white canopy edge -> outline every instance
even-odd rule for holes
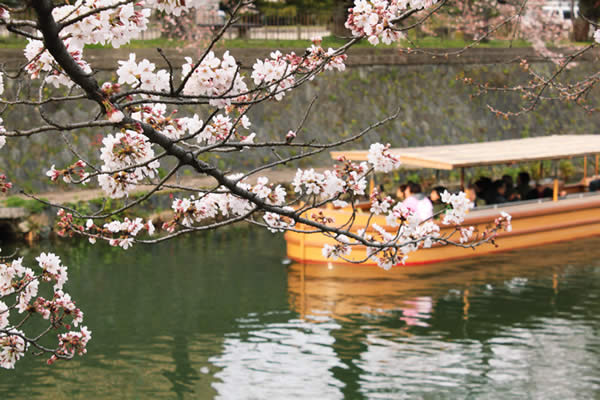
[[[560,159],[590,155],[600,154],[600,135],[588,134],[584,135],[557,135],[518,139],[485,142],[453,145],[431,146],[407,148],[394,148],[389,151],[400,159],[403,164],[424,168],[430,168],[448,170],[465,167],[472,167],[489,165],[512,164],[523,162]],[[354,161],[367,161],[368,151],[338,151],[330,153],[334,160],[342,156]]]

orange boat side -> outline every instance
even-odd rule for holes
[[[600,195],[592,195],[579,198],[562,199],[556,202],[529,203],[512,205],[508,204],[496,209],[492,208],[471,211],[464,222],[464,226],[474,226],[481,231],[505,210],[512,215],[512,231],[499,233],[496,241],[497,245],[485,244],[475,249],[467,249],[455,246],[437,246],[427,249],[422,249],[409,255],[406,265],[415,265],[433,263],[448,260],[479,256],[491,253],[516,249],[598,235],[600,235]],[[286,231],[287,257],[299,263],[348,263],[340,259],[335,260],[327,259],[322,255],[323,244],[332,244],[336,241],[321,233],[307,234]],[[342,224],[350,218],[350,211],[343,209],[323,209],[323,213],[334,218],[337,224]],[[349,258],[355,261],[366,259],[366,248],[362,246],[354,246]],[[364,228],[368,218],[368,213],[358,213],[352,231]],[[386,226],[383,216],[376,216],[371,221],[381,226]],[[375,265],[373,261],[369,260],[356,266]],[[442,232],[448,232],[449,228],[441,226]]]

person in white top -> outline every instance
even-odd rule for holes
[[[433,216],[433,206],[429,198],[423,194],[420,184],[412,182],[409,182],[408,186],[406,190],[406,199],[402,202],[408,209],[418,216],[420,221],[425,221]]]

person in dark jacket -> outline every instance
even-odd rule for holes
[[[529,173],[523,171],[518,174],[517,181],[516,191],[519,195],[521,200],[523,200],[527,199],[527,197],[532,188],[530,186],[530,177]]]
[[[488,204],[498,204],[507,202],[506,195],[506,181],[500,179],[493,182],[493,189],[492,193],[488,198]]]

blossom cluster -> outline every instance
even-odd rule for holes
[[[202,60],[199,66],[194,69],[195,65],[190,57],[185,58],[186,62],[182,67],[182,79],[188,78],[184,88],[183,93],[190,96],[208,97],[211,105],[221,108],[223,108],[231,104],[232,100],[240,101],[247,100],[247,96],[238,97],[248,92],[248,87],[244,81],[244,77],[239,73],[236,60],[226,51],[220,60],[211,50]]]
[[[212,145],[220,141],[225,141],[229,139],[233,133],[238,133],[233,131],[234,125],[230,117],[222,114],[218,114],[211,119],[211,121],[205,124],[194,115],[194,118],[187,118],[183,120],[191,136],[195,136],[198,143],[203,144]],[[249,119],[244,115],[241,120],[242,124],[241,126],[248,130],[251,125]],[[244,136],[243,137],[242,141],[250,143],[256,135],[254,134],[248,137]]]
[[[351,254],[351,243],[352,243],[348,237],[344,235],[339,235],[335,237],[336,243],[332,245],[328,244],[325,244],[322,249],[322,253],[325,258],[330,258],[333,260],[347,256]]]
[[[360,232],[361,236],[370,241],[372,245],[367,248],[368,258],[374,261],[382,268],[387,270],[396,265],[403,264],[411,253],[421,248],[428,248],[432,246],[435,239],[440,236],[440,228],[436,223],[430,220],[422,222],[408,210],[406,217],[403,222],[396,231],[391,232],[376,224],[372,225],[374,231],[367,233],[364,231]]]
[[[61,37],[70,54],[84,72],[91,73],[90,65],[83,59],[83,50],[85,45],[99,43],[103,44],[110,43],[113,47],[118,47],[128,42],[140,32],[146,29],[151,10],[131,3],[119,5],[117,0],[78,0],[72,5],[68,4],[53,8],[52,14],[55,20],[62,24]],[[74,84],[69,77],[63,73],[48,50],[46,50],[42,41],[30,39],[24,51],[25,56],[28,61],[26,68],[32,79],[36,79],[43,73],[47,74],[45,81],[57,87],[61,85],[70,87]],[[104,6],[105,10],[99,11]]]
[[[118,61],[119,66],[116,72],[118,77],[118,84],[122,85],[127,84],[146,91],[163,92],[167,92],[170,88],[170,81],[169,74],[166,70],[162,69],[155,72],[156,67],[155,64],[146,59],[136,62],[136,54],[131,52],[127,61]]]
[[[386,173],[394,170],[399,168],[401,163],[399,158],[394,156],[389,152],[390,144],[384,145],[380,143],[376,143],[371,145],[368,154],[368,159],[369,163],[373,165],[375,172],[382,172]]]
[[[106,223],[101,226],[95,224],[92,219],[87,219],[85,224],[76,223],[73,214],[65,212],[62,208],[56,213],[60,219],[57,225],[59,229],[56,233],[60,236],[72,235],[78,233],[87,236],[90,243],[94,244],[98,239],[106,241],[112,246],[118,246],[126,250],[133,245],[135,238],[141,232],[145,230],[150,237],[156,232],[152,220],[145,221],[140,218],[130,219],[126,217],[122,221],[114,220]]]
[[[370,195],[371,204],[370,208],[370,212],[375,215],[387,214],[390,210],[390,208],[394,203],[393,199],[389,196],[384,197],[380,195],[379,191],[376,187]]]
[[[69,183],[73,182],[73,177],[75,176],[84,184],[89,175],[85,170],[86,164],[83,160],[78,160],[78,161],[66,168],[67,169],[57,170],[53,164],[50,170],[46,172],[46,176],[48,176],[52,182],[56,182],[61,175],[64,183]]]
[[[40,271],[37,275],[32,269],[23,266],[23,258],[18,258],[8,262],[0,262],[0,367],[9,369],[14,368],[16,361],[22,358],[30,344],[40,338],[28,339],[24,332],[16,328],[22,326],[29,316],[36,314],[45,320],[49,321],[50,326],[48,330],[71,329],[71,324],[76,327],[83,322],[83,313],[76,305],[69,295],[62,290],[68,278],[67,267],[63,265],[59,257],[51,253],[42,253],[36,258]],[[80,332],[58,333],[59,349],[51,350],[52,354],[49,362],[58,358],[69,358],[73,355],[61,351],[61,338],[65,335],[70,336],[85,335],[86,340],[79,343],[78,354],[84,354],[86,345],[91,335],[87,327],[82,327]],[[53,283],[53,296],[50,301],[42,297],[37,298],[40,282]],[[19,324],[11,324],[11,313],[14,309],[20,314],[29,314]],[[10,297],[14,298],[8,307],[4,300]]]
[[[118,5],[119,0],[78,0],[72,5],[68,4],[54,8],[52,13],[54,18],[65,25],[61,32],[64,37],[70,37],[73,45],[80,49],[87,44],[104,44],[109,43],[116,48],[127,43],[139,33],[147,28],[151,12],[150,8],[142,8],[139,4],[130,3]],[[108,8],[102,11],[97,10],[103,7]]]
[[[209,193],[196,197],[173,199],[172,208],[175,214],[172,220],[164,223],[162,228],[169,232],[174,232],[178,226],[188,228],[197,223],[203,223],[221,216],[226,218],[242,216],[252,211],[253,207],[251,202],[236,195],[228,192],[227,188],[221,187],[218,193]],[[259,177],[255,186],[240,180],[241,176],[235,175],[228,178],[237,182],[235,186],[254,194],[260,200],[270,205],[281,206],[285,205],[286,192],[282,186],[270,183],[266,177]],[[266,213],[263,218],[269,227],[276,231],[293,225],[292,221],[285,217],[272,213]],[[291,212],[292,208],[284,208]]]
[[[12,183],[7,181],[7,178],[5,174],[0,174],[0,193],[5,193],[10,189],[12,188]]]
[[[430,248],[440,237],[440,226],[431,219],[423,221],[400,201],[395,204],[389,196],[385,197],[381,196],[377,189],[374,189],[370,197],[371,202],[370,213],[374,215],[385,215],[386,227],[382,227],[376,223],[372,223],[369,229],[362,229],[357,232],[367,243],[367,257],[377,263],[380,267],[387,269],[404,262],[409,254],[421,248]],[[468,200],[464,193],[451,194],[446,190],[441,197],[442,201],[450,206],[444,215],[442,223],[446,225],[459,225],[463,222],[467,212],[473,207],[473,203]],[[324,257],[333,259],[350,254],[352,246],[360,245],[358,241],[350,241],[345,238],[334,245],[325,244],[322,250]],[[503,211],[500,217],[496,218],[494,229],[511,230],[511,216]],[[468,243],[472,238],[475,228],[458,226],[456,231],[460,233],[459,243]],[[321,215],[321,219],[326,219],[327,215]]]
[[[369,42],[373,45],[377,45],[380,41],[386,44],[390,44],[402,38],[402,34],[395,30],[394,20],[403,11],[410,9],[420,9],[429,7],[438,2],[436,0],[355,0],[353,8],[349,9],[349,14],[345,25],[352,33],[356,37],[361,37],[366,36]]]
[[[270,58],[259,60],[253,65],[251,77],[256,85],[264,85],[273,94],[276,100],[281,100],[284,96],[286,91],[290,90],[295,83],[294,72],[296,72],[294,68],[278,50],[270,54]]]
[[[155,228],[151,219],[145,222],[140,218],[130,219],[125,217],[123,221],[115,220],[105,224],[101,227],[95,224],[92,219],[88,219],[84,226],[78,226],[80,231],[85,231],[91,244],[95,243],[97,239],[102,239],[109,242],[110,245],[115,247],[118,246],[125,250],[132,246],[135,237],[144,229],[150,237],[155,233]]]
[[[205,5],[205,1],[201,0],[145,0],[145,3],[149,6],[154,8],[167,14],[171,14],[175,16],[179,16],[191,8],[197,8]]]
[[[495,220],[495,225],[499,228],[501,228],[508,232],[512,232],[512,216],[504,211],[502,211],[500,217]]]
[[[9,11],[5,8],[0,6],[0,20],[9,21],[10,19],[10,15]]]
[[[445,212],[442,222],[447,225],[453,224],[454,225],[458,225],[462,223],[467,212],[475,206],[466,196],[464,192],[460,192],[455,194],[451,194],[446,190],[441,196],[442,202],[451,206],[452,207]]]
[[[313,71],[322,65],[324,70],[336,70],[340,72],[344,71],[346,67],[345,62],[348,56],[344,54],[337,54],[335,50],[330,47],[326,52],[322,46],[322,38],[319,36],[312,39],[312,45],[306,50],[306,54],[302,57],[297,56],[292,51],[286,58],[293,66],[299,66],[298,71],[305,73]]]
[[[73,86],[73,82],[57,65],[53,57],[45,47],[42,41],[38,40],[28,39],[29,41],[24,51],[25,56],[28,62],[25,68],[32,79],[38,79],[43,73],[46,82],[52,84],[56,87],[63,85],[69,87]],[[73,59],[81,68],[85,73],[91,73],[91,69],[88,63],[82,57],[82,48],[74,45],[72,39],[66,39],[64,42],[66,47]]]
[[[192,120],[192,118],[175,118],[176,111],[168,112],[166,104],[158,103],[144,105],[131,114],[131,116],[134,120],[143,122],[150,125],[155,129],[159,131],[164,135],[173,140],[179,140],[185,133],[186,129],[191,129],[187,122]]]
[[[329,48],[326,52],[321,46],[321,38],[315,38],[311,46],[306,50],[306,55],[302,57],[297,55],[293,52],[285,55],[279,51],[275,51],[270,54],[270,58],[259,60],[253,65],[251,77],[256,85],[264,85],[276,100],[281,100],[284,96],[286,91],[288,91],[296,84],[295,74],[300,73],[304,74],[313,72],[322,67],[323,70],[333,70],[344,71],[347,56],[343,54],[337,55],[334,49]]]
[[[333,198],[345,192],[346,182],[334,172],[327,170],[323,174],[316,172],[313,168],[305,170],[298,169],[296,174],[292,183],[295,191],[301,195],[318,195],[327,198]],[[364,182],[364,187],[366,187],[366,181],[363,177],[357,179],[362,179]]]
[[[279,232],[283,232],[288,229],[293,227],[295,225],[295,221],[288,217],[284,216],[280,214],[270,212],[266,212],[263,217],[263,219],[267,225],[267,229],[273,233]],[[293,208],[289,207],[283,207],[284,210],[289,211],[293,211]]]
[[[85,72],[90,73],[91,69],[82,57],[84,46],[90,44],[109,44],[116,48],[126,44],[147,28],[152,9],[144,6],[154,7],[160,10],[178,15],[199,2],[176,0],[152,0],[136,3],[130,2],[125,4],[118,0],[78,0],[72,4],[67,4],[53,8],[52,14],[55,20],[61,24],[61,38],[75,60]],[[28,61],[27,70],[33,79],[37,79],[41,73],[48,73],[46,81],[57,86],[64,85],[70,87],[74,83],[60,70],[52,56],[44,47],[43,43],[38,40],[30,40],[25,50],[25,55]],[[150,80],[150,75],[145,76],[144,85],[151,86],[153,91],[159,88],[164,88],[165,71],[160,71]],[[1,7],[0,18],[6,20],[9,18],[7,10]]]
[[[125,130],[114,135],[110,134],[103,139],[103,146],[101,150],[101,159],[104,163],[102,166],[103,173],[98,176],[99,184],[107,195],[113,198],[120,198],[126,196],[135,186],[139,182],[146,177],[153,178],[157,173],[157,169],[160,164],[158,160],[154,160],[154,152],[151,144],[145,136],[134,131],[130,130]]]
[[[553,42],[560,38],[566,39],[572,23],[572,19],[570,20],[564,18],[559,14],[545,11],[544,8],[546,1],[542,0],[529,0],[526,7],[520,22],[520,28],[535,51],[541,55],[547,57],[555,62],[561,60],[562,56],[549,49],[546,44],[548,42]]]
[[[368,172],[368,167],[367,163],[363,163],[357,164],[345,161],[344,168],[337,168],[333,171],[326,170],[323,174],[315,172],[313,168],[306,170],[298,169],[292,184],[295,191],[301,195],[316,195],[326,199],[335,199],[341,195],[347,193],[353,195],[364,195],[367,185],[367,181],[364,175]],[[339,202],[335,205],[345,205]]]
[[[0,149],[5,145],[6,141],[6,140],[5,136],[3,136],[6,132],[6,130],[3,125],[3,120],[0,116]],[[0,71],[0,95],[2,95],[4,91],[4,88],[3,75]]]

